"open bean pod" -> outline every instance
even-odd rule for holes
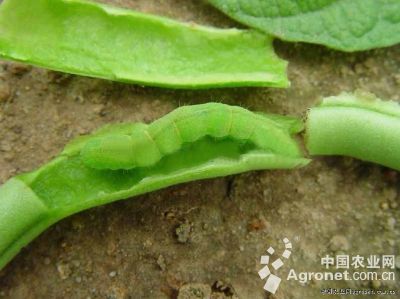
[[[215,103],[182,107],[148,125],[139,123],[110,125],[91,135],[78,138],[69,144],[59,156],[36,171],[18,176],[13,178],[0,187],[0,269],[24,246],[49,226],[67,216],[92,207],[127,198],[176,184],[196,180],[229,175],[257,169],[289,169],[306,165],[310,161],[304,158],[292,135],[301,131],[303,126],[300,120],[283,116],[253,113],[243,108]]]
[[[286,61],[282,60],[274,53],[271,37],[250,30],[220,29],[179,22],[169,19],[83,0],[4,0],[0,6],[0,57],[14,60],[63,72],[118,81],[173,88],[197,88],[239,86],[264,86],[285,87],[289,85],[286,75]]]

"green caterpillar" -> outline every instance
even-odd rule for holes
[[[286,118],[285,125],[276,121],[277,116],[256,114],[240,107],[216,103],[208,103],[200,105],[181,107],[149,125],[143,124],[137,124],[132,127],[131,131],[92,139],[81,149],[81,155],[85,164],[90,167],[97,169],[132,169],[136,167],[149,167],[154,165],[165,156],[175,153],[185,144],[195,142],[200,139],[208,136],[217,139],[231,139],[240,142],[252,143],[258,148],[269,152],[292,157],[297,157],[301,155],[297,145],[288,135],[288,129],[294,132],[297,128],[289,126],[298,125],[293,119],[290,123],[290,118]]]

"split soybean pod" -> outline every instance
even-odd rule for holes
[[[69,144],[58,157],[36,171],[14,177],[0,187],[0,269],[4,266],[19,250],[50,225],[67,216],[88,208],[152,191],[178,183],[233,174],[251,170],[262,169],[294,168],[306,165],[310,161],[303,157],[292,136],[302,130],[302,123],[298,119],[276,115],[252,113],[243,108],[214,103],[180,108],[149,125],[139,123],[131,124],[119,124],[106,127],[91,135],[79,138]],[[371,95],[345,93],[336,97],[325,98],[319,106],[310,109],[306,123],[306,146],[311,155],[345,155],[378,163],[400,171],[400,106],[394,102],[384,102]]]
[[[285,87],[289,85],[286,73],[287,62],[279,58],[274,52],[271,37],[252,30],[221,29],[180,22],[165,18],[83,0],[4,0],[0,5],[0,57],[18,61],[63,72],[124,82],[131,82],[147,85],[174,88],[202,88],[240,86],[262,86]]]
[[[397,102],[389,101],[383,101],[371,94],[363,92],[358,92],[353,94],[343,93],[341,95],[326,98],[317,106],[310,109],[307,116],[305,141],[308,152],[312,155],[344,155],[380,164],[394,169],[400,171],[400,106]]]
[[[258,169],[288,169],[303,166],[310,162],[304,157],[292,136],[302,130],[303,126],[302,122],[295,118],[269,114],[253,113],[243,108],[216,103],[204,104],[180,108],[149,125],[139,123],[129,124],[118,124],[106,127],[91,135],[79,138],[71,142],[58,157],[36,171],[14,177],[0,187],[0,269],[18,253],[20,249],[53,223],[74,213],[99,205],[145,193],[175,184],[201,179],[223,176]]]

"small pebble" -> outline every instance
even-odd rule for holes
[[[113,271],[109,273],[109,275],[112,279],[113,278],[117,275],[117,272],[115,271]]]
[[[191,229],[191,225],[188,223],[183,223],[176,228],[175,232],[179,243],[186,243],[189,241],[190,237]]]
[[[152,247],[153,244],[151,240],[147,239],[143,244],[143,245],[145,248],[149,248]]]
[[[101,116],[105,116],[104,110],[105,112],[105,108],[103,104],[96,104],[93,108],[93,112],[98,115]]]
[[[381,202],[380,207],[382,210],[388,210],[389,208],[389,204],[386,202]]]
[[[191,283],[183,286],[179,289],[179,293],[177,299],[209,299],[211,296],[211,288],[209,285],[197,283]]]
[[[330,249],[335,252],[335,251],[339,251],[341,250],[345,251],[349,250],[349,243],[346,237],[345,237],[341,235],[334,235],[330,241]]]
[[[71,274],[72,272],[70,266],[67,264],[62,263],[58,263],[57,266],[57,270],[59,274],[59,277],[63,280],[67,279]]]
[[[396,225],[396,219],[392,217],[390,217],[389,219],[388,217],[386,224],[386,228],[389,230],[394,230]]]
[[[157,260],[157,263],[161,270],[164,271],[166,270],[166,265],[165,258],[161,255],[160,254]]]

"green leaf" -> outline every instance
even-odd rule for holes
[[[118,81],[173,88],[195,88],[241,86],[264,86],[285,87],[289,84],[286,75],[286,62],[278,58],[272,47],[272,38],[251,30],[220,29],[179,22],[165,18],[112,7],[97,3],[80,0],[4,0],[0,7],[0,57],[64,72]]]
[[[256,28],[284,40],[298,42],[304,42],[320,44],[336,49],[350,52],[394,45],[400,41],[400,0],[207,0],[213,5],[236,20],[251,27]]]

